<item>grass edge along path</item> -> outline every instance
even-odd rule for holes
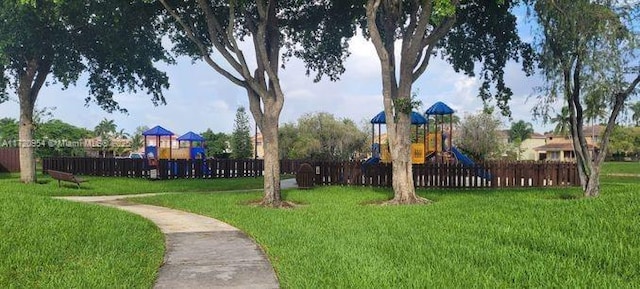
[[[54,199],[30,194],[0,192],[0,240],[0,287],[7,288],[151,288],[157,276],[157,270],[163,261],[164,249],[164,237],[154,224],[139,216],[115,209]]]
[[[361,204],[391,198],[389,190],[341,187],[324,187],[306,191],[285,191],[285,199],[301,204],[297,209],[281,210],[250,207],[245,204],[260,197],[258,193],[185,194],[145,198],[134,201],[174,208],[217,218],[245,231],[265,249],[277,272],[283,288],[330,288],[485,287],[585,287],[626,288],[640,283],[640,207],[638,199],[639,184],[620,183],[603,185],[603,196],[597,199],[562,199],[580,196],[579,189],[540,189],[465,191],[419,191],[421,195],[437,202],[428,206],[406,206],[384,207]]]

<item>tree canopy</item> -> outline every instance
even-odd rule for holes
[[[35,150],[35,154],[39,157],[54,156],[84,156],[85,149],[83,140],[92,136],[92,132],[88,129],[74,126],[59,119],[49,119],[38,124],[34,132],[35,139],[39,140],[39,144]],[[12,118],[2,118],[0,121],[0,146],[14,146],[19,145],[18,141],[18,121]]]
[[[456,72],[463,72],[470,76],[476,76],[476,65],[481,64],[478,77],[483,80],[479,90],[479,97],[486,103],[493,99],[503,115],[510,116],[511,112],[509,105],[513,93],[504,79],[504,73],[505,67],[509,61],[521,62],[523,71],[528,75],[532,75],[534,71],[535,52],[530,43],[522,41],[516,27],[517,18],[512,10],[522,1],[514,0],[469,0],[467,1],[452,1],[459,3],[455,13],[455,24],[439,43],[440,51]]]
[[[85,101],[94,101],[107,111],[124,110],[113,98],[114,89],[119,92],[136,91],[141,88],[151,95],[153,103],[164,103],[162,89],[168,88],[168,77],[154,66],[158,62],[172,62],[171,58],[162,47],[161,40],[164,31],[158,22],[159,6],[139,1],[81,1],[77,0],[45,1],[5,0],[0,5],[0,18],[4,22],[0,29],[0,67],[2,67],[2,92],[7,94],[7,88],[17,89],[20,78],[31,72],[35,74],[34,88],[42,87],[48,75],[65,87],[76,83],[83,72],[88,73],[87,84],[90,96]]]
[[[491,114],[479,113],[477,114],[465,116],[458,127],[459,134],[456,139],[456,145],[457,145],[466,152],[472,155],[476,160],[483,160],[496,157],[499,152],[500,154],[501,146],[500,139],[498,130],[501,123],[499,119]]]
[[[367,140],[368,136],[367,132],[361,131],[351,119],[338,119],[334,115],[327,113],[321,112],[306,114],[300,117],[297,122],[283,125],[280,130],[281,146],[281,152],[284,158],[295,159],[306,159],[322,161],[327,161],[331,160],[342,161],[357,159],[365,154],[368,149]]]
[[[40,124],[39,124],[34,133],[35,139],[46,141],[46,145],[38,147],[36,150],[36,155],[40,157],[51,156],[84,156],[85,153],[84,140],[88,138],[92,135],[91,131],[85,128],[77,127],[58,119],[52,119]]]
[[[264,196],[261,204],[267,206],[278,207],[282,205],[279,176],[278,124],[284,101],[284,94],[279,75],[279,71],[289,57],[296,56],[305,61],[308,75],[312,69],[317,72],[316,81],[325,75],[334,81],[344,70],[342,62],[347,54],[346,38],[353,36],[354,19],[350,13],[359,9],[357,5],[351,5],[352,1],[305,1],[287,0],[283,1],[267,0],[245,1],[159,0],[170,17],[166,18],[172,32],[170,37],[175,44],[174,52],[203,60],[215,71],[230,81],[246,90],[249,101],[249,109],[264,138]],[[252,44],[252,49],[245,49],[241,41]]]
[[[409,115],[415,105],[411,93],[413,83],[417,81],[426,70],[433,55],[439,54],[450,62],[456,71],[462,71],[468,75],[476,75],[475,67],[477,63],[482,63],[479,76],[483,81],[478,94],[486,103],[493,98],[504,115],[510,115],[508,103],[513,93],[504,82],[504,70],[508,60],[523,60],[525,73],[531,72],[532,50],[531,46],[521,41],[516,28],[516,17],[510,12],[517,1],[471,0],[464,1],[414,0],[397,1],[391,0],[366,0],[366,30],[376,50],[381,69],[383,102],[387,121],[387,130],[392,161],[394,198],[388,203],[395,204],[422,203],[426,201],[416,196],[413,183],[412,166],[410,155],[410,124]]]
[[[211,129],[208,129],[200,135],[205,139],[205,143],[206,153],[207,157],[224,158],[228,158],[229,154],[228,152],[230,139],[228,135],[222,132],[218,133],[214,133]]]
[[[165,102],[161,91],[169,86],[167,76],[155,67],[156,62],[172,62],[171,58],[162,47],[162,36],[165,30],[159,21],[159,6],[145,1],[127,1],[123,0],[103,1],[61,0],[55,1],[8,0],[0,2],[0,85],[0,101],[7,100],[8,90],[15,90],[20,103],[19,139],[29,142],[33,139],[33,116],[35,103],[43,86],[47,84],[47,80],[60,83],[65,88],[76,83],[82,74],[86,73],[89,96],[85,99],[86,103],[93,101],[109,112],[117,110],[126,111],[114,99],[114,92],[135,92],[139,89],[145,89],[155,104]],[[21,181],[31,183],[36,182],[34,148],[30,146],[20,146]]]

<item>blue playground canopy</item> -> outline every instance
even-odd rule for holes
[[[177,138],[178,141],[196,141],[201,142],[205,140],[202,136],[191,131],[189,131],[189,132]]]
[[[172,132],[158,125],[142,133],[143,136],[170,136],[174,135]]]
[[[416,112],[412,112],[411,115],[411,123],[414,125],[418,125],[425,124],[427,123],[427,119],[420,114]],[[371,121],[372,124],[386,124],[386,118],[384,110],[374,117]]]
[[[425,114],[430,115],[444,115],[453,114],[454,110],[442,102],[439,101],[426,110]]]

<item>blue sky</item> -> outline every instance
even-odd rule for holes
[[[165,93],[167,105],[155,107],[146,94],[119,94],[116,98],[122,106],[129,110],[129,114],[107,113],[94,104],[85,107],[84,99],[89,93],[82,80],[77,86],[64,90],[55,84],[42,89],[37,102],[38,107],[55,107],[54,117],[77,126],[93,129],[103,118],[113,119],[120,129],[132,133],[138,125],[152,127],[159,124],[179,135],[191,130],[198,133],[210,128],[215,132],[232,132],[236,108],[241,105],[248,108],[248,101],[244,91],[217,74],[203,62],[192,64],[190,59],[179,58],[177,65],[160,67],[169,74],[171,86]],[[351,55],[346,64],[346,71],[339,82],[322,81],[317,84],[305,75],[302,63],[296,60],[290,61],[280,75],[285,95],[285,103],[281,116],[281,123],[295,121],[303,114],[315,112],[328,112],[340,118],[349,118],[359,123],[370,119],[383,109],[381,93],[381,80],[379,63],[372,44],[357,36],[350,43]],[[438,57],[434,57],[424,75],[414,84],[414,88],[423,104],[419,110],[423,111],[437,101],[442,101],[452,107],[460,117],[482,109],[482,101],[476,97],[481,80],[453,72],[451,66]],[[552,125],[544,125],[531,119],[531,109],[536,99],[529,98],[540,81],[537,77],[527,78],[520,69],[520,64],[512,63],[507,67],[506,80],[515,93],[511,103],[513,119],[531,122],[538,133],[552,129]],[[15,100],[0,104],[0,117],[18,117],[18,105]],[[505,129],[509,126],[508,120],[504,119]]]

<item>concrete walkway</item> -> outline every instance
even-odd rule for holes
[[[160,269],[154,288],[279,288],[279,284],[274,271],[265,254],[255,242],[242,232],[227,224],[215,219],[181,211],[157,206],[138,204],[127,202],[124,198],[146,196],[154,194],[88,197],[59,197],[67,200],[99,204],[120,209],[140,215],[154,222],[165,235],[166,247],[164,263]],[[296,187],[295,180],[282,180],[281,187],[284,189]]]

